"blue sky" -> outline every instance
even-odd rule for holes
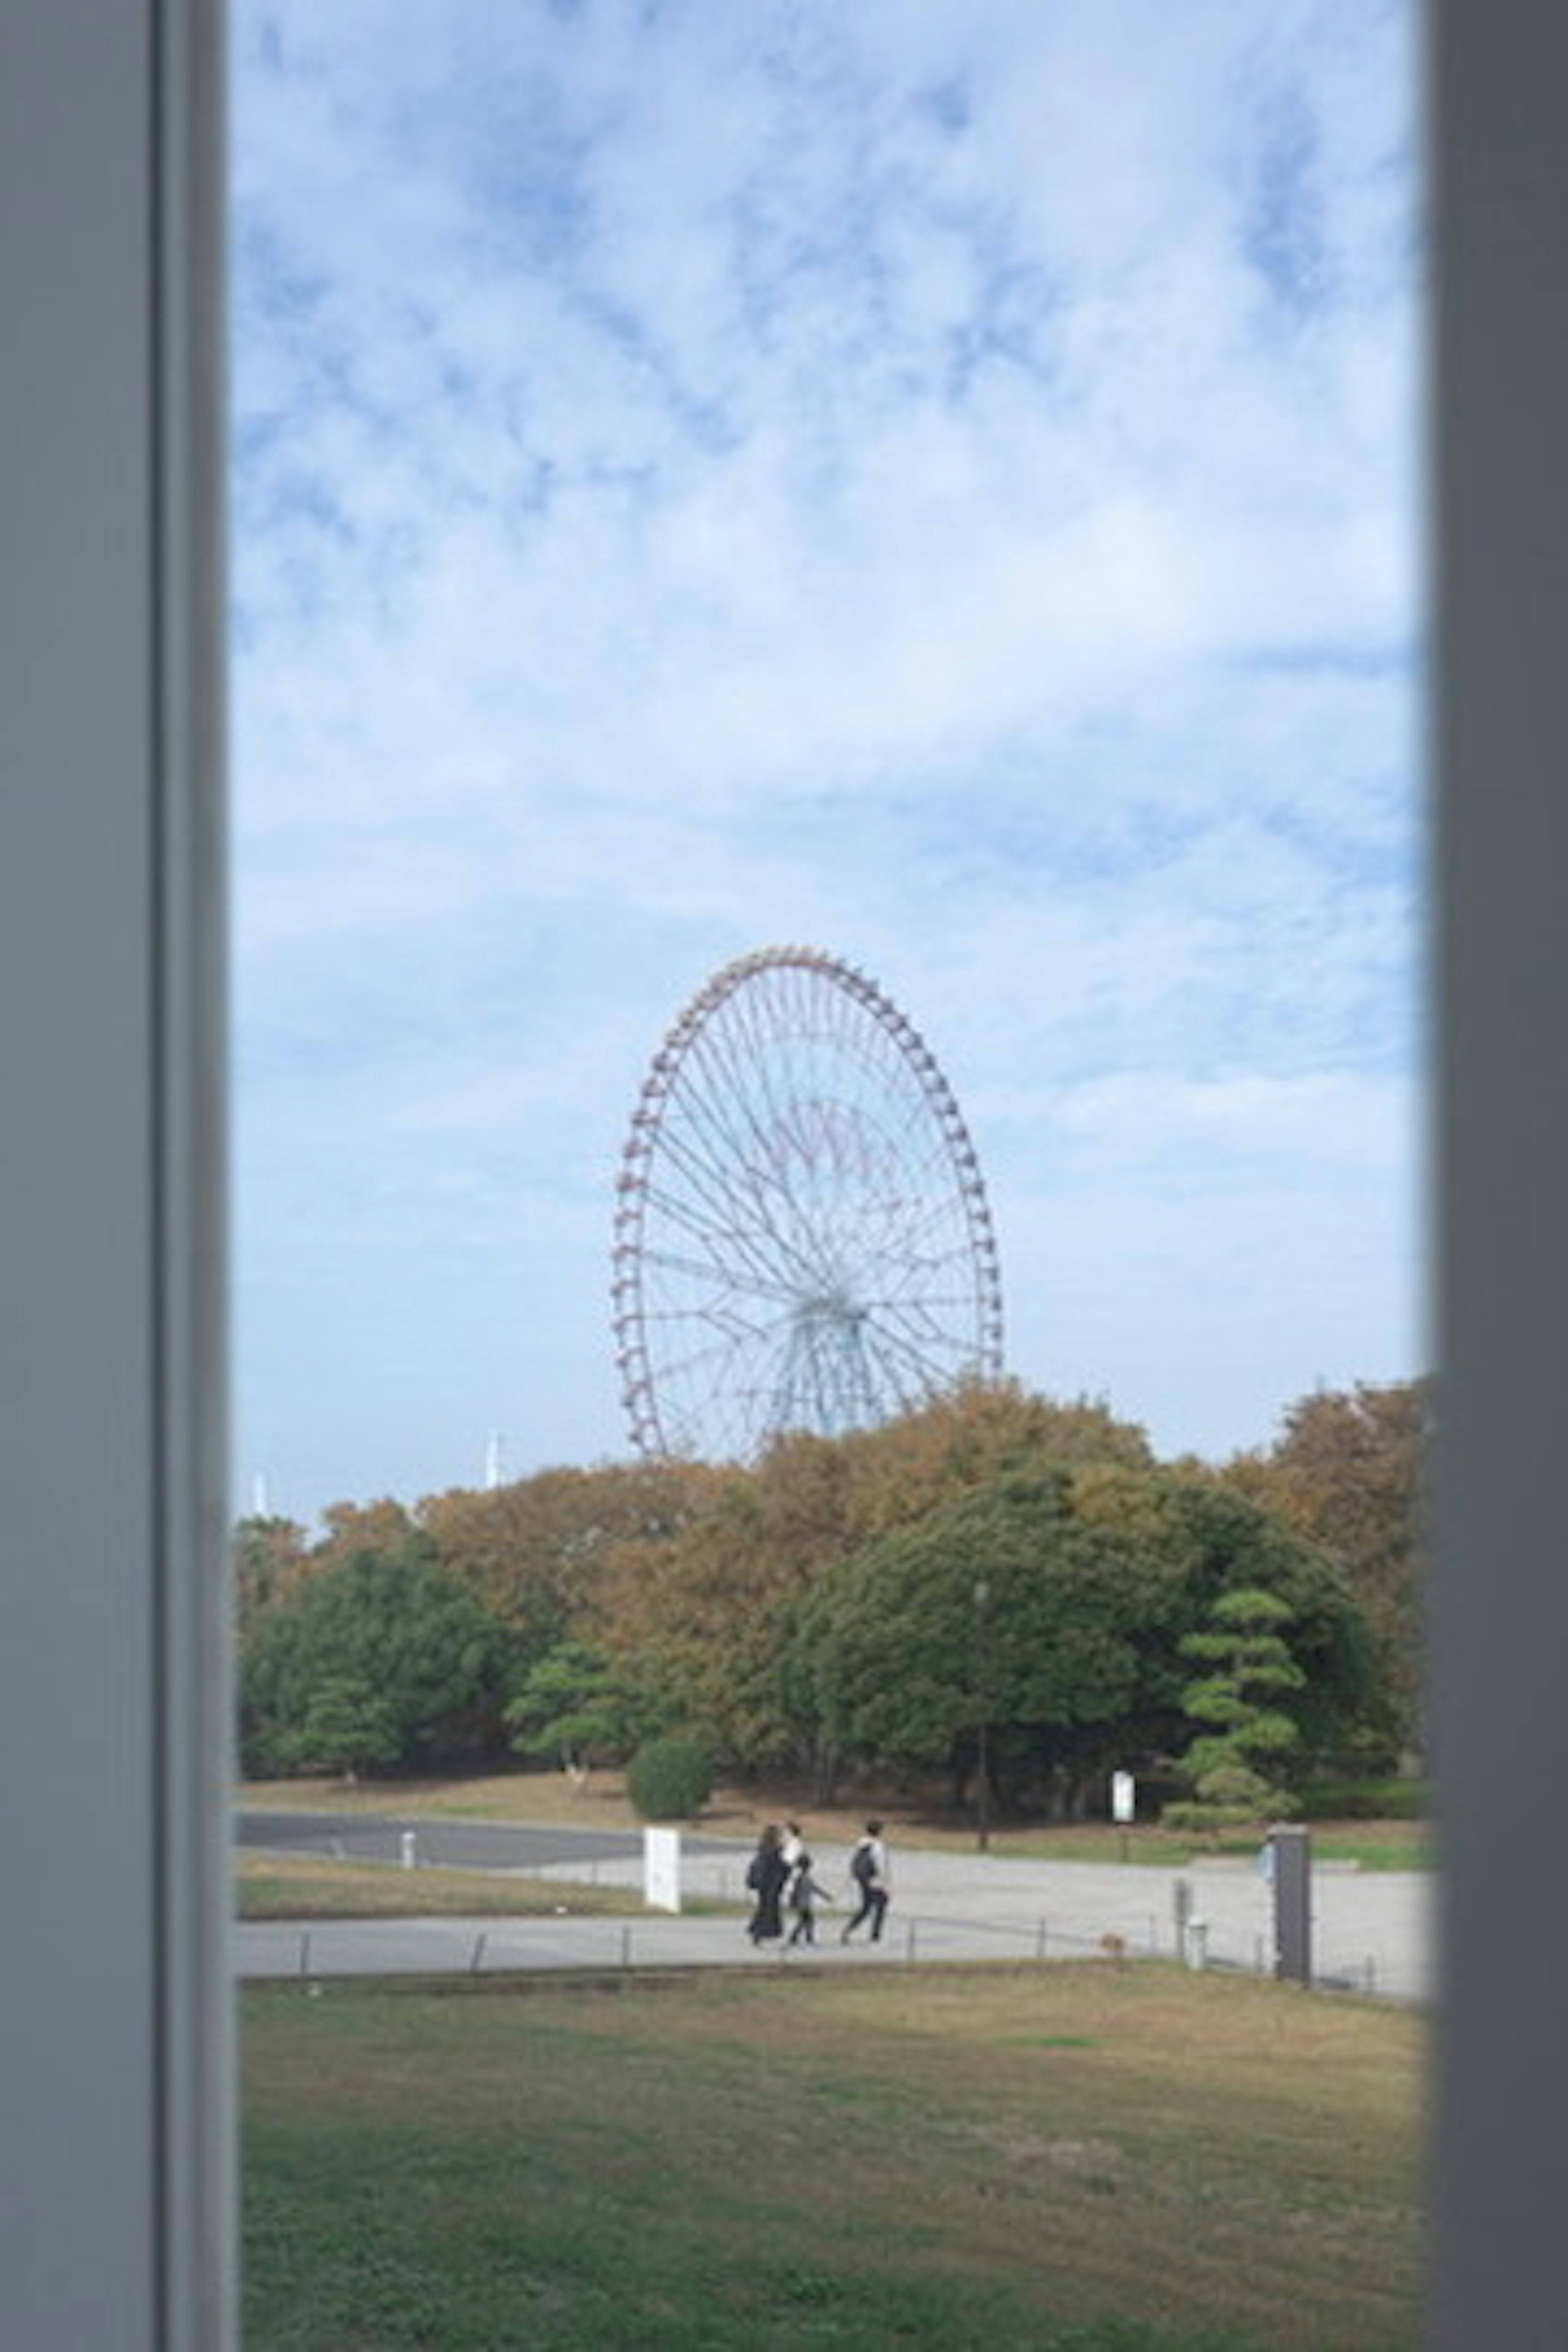
[[[509,1474],[627,1454],[608,1314],[614,1180],[640,1080],[663,1032],[711,971],[773,941],[809,941],[866,970],[931,1041],[978,1147],[1001,1250],[1010,1371],[1047,1394],[1102,1396],[1169,1454],[1266,1444],[1298,1395],[1424,1368],[1419,145],[1413,7],[1352,0],[235,0],[232,57],[236,1496],[309,1521],[328,1503],[479,1484],[494,1431]]]

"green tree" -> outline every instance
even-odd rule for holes
[[[1277,1702],[1282,1693],[1300,1691],[1306,1679],[1283,1637],[1293,1612],[1278,1595],[1257,1588],[1223,1592],[1214,1604],[1210,1627],[1186,1634],[1180,1644],[1184,1656],[1206,1663],[1212,1670],[1189,1685],[1184,1694],[1185,1712],[1193,1723],[1208,1727],[1193,1739],[1184,1761],[1194,1792],[1191,1801],[1165,1808],[1164,1819],[1173,1826],[1201,1829],[1211,1833],[1287,1815],[1295,1809],[1279,1768],[1300,1739],[1299,1725]]]
[[[257,1622],[240,1654],[239,1686],[242,1753],[247,1770],[300,1769],[300,1739],[321,1717],[333,1685],[376,1694],[392,1742],[384,1760],[398,1768],[466,1761],[504,1751],[500,1712],[514,1664],[505,1631],[441,1568],[426,1538],[413,1532],[389,1552],[363,1550],[312,1570]]]
[[[636,1696],[613,1661],[594,1644],[571,1639],[562,1642],[531,1665],[502,1712],[514,1751],[532,1759],[552,1755],[573,1779],[584,1774],[595,1765],[623,1762],[637,1746],[643,1727]]]
[[[398,1736],[391,1705],[363,1678],[346,1673],[327,1675],[310,1690],[300,1722],[279,1739],[279,1758],[294,1771],[336,1771],[352,1780],[360,1772],[389,1767],[398,1760]]]
[[[1032,1475],[1004,1476],[868,1545],[827,1570],[804,1601],[785,1680],[798,1714],[813,1722],[827,1772],[846,1763],[871,1771],[945,1766],[961,1798],[973,1768],[982,1717],[998,1805],[1076,1812],[1099,1801],[1113,1765],[1155,1769],[1192,1736],[1184,1704],[1192,1671],[1181,1647],[1184,1635],[1205,1629],[1225,1591],[1260,1586],[1277,1594],[1301,1629],[1299,1653],[1312,1673],[1293,1710],[1305,1748],[1337,1746],[1368,1698],[1366,1652],[1355,1612],[1335,1562],[1252,1504],[1199,1476],[1100,1458]]]
[[[1291,1610],[1291,1650],[1306,1678],[1290,1708],[1300,1732],[1299,1754],[1302,1768],[1341,1753],[1386,1723],[1377,1651],[1344,1561],[1330,1549],[1310,1539],[1270,1509],[1205,1475],[1173,1469],[1161,1475],[1165,1506],[1191,1549],[1184,1632],[1205,1630],[1222,1592],[1252,1587],[1273,1592]],[[1170,1693],[1174,1712],[1167,1734],[1173,1743],[1186,1737],[1181,1689],[1188,1676],[1180,1671]]]
[[[670,1727],[693,1723],[731,1768],[813,1769],[821,1787],[831,1784],[839,1744],[815,1699],[796,1636],[814,1592],[869,1543],[922,1523],[933,1510],[984,1490],[1003,1476],[1037,1476],[1068,1465],[1121,1465],[1131,1475],[1151,1465],[1144,1436],[1096,1403],[1057,1404],[1005,1383],[965,1388],[876,1429],[835,1438],[798,1433],[778,1439],[753,1469],[715,1472],[706,1495],[657,1542],[618,1554],[601,1633],[651,1714]]]
[[[874,1769],[944,1766],[961,1797],[973,1768],[983,1717],[999,1798],[1005,1803],[1083,1777],[1101,1766],[1143,1696],[1142,1633],[1163,1608],[1160,1564],[1144,1550],[1085,1526],[1074,1512],[1073,1474],[1064,1469],[1039,1477],[1002,1479],[868,1545],[825,1580],[804,1610],[795,1672],[819,1720],[825,1755]]]

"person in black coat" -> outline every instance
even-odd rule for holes
[[[769,1823],[762,1830],[756,1851],[748,1868],[746,1883],[754,1896],[754,1907],[747,1928],[753,1945],[780,1938],[784,1933],[780,1903],[791,1870],[784,1853],[781,1834],[776,1824]]]

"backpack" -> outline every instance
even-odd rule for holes
[[[868,1841],[863,1840],[856,1846],[851,1858],[851,1874],[857,1883],[863,1888],[869,1887],[877,1877],[876,1859],[873,1848]]]

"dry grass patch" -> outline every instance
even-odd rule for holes
[[[639,1889],[558,1883],[496,1873],[426,1866],[407,1872],[395,1864],[350,1862],[313,1855],[240,1852],[235,1862],[236,1916],[253,1920],[360,1919],[447,1916],[640,1916],[644,1909]]]
[[[484,2347],[858,2346],[1187,2347],[1237,2343],[1279,2352],[1397,2352],[1415,2343],[1422,2026],[1408,2014],[1215,1974],[1086,1964],[1047,1969],[698,1977],[594,1991],[540,1981],[452,1989],[250,1992],[244,1999],[249,2227],[247,2351],[408,2345]],[[392,2262],[426,2332],[395,2333],[405,2319],[354,2317],[356,2295]]]

